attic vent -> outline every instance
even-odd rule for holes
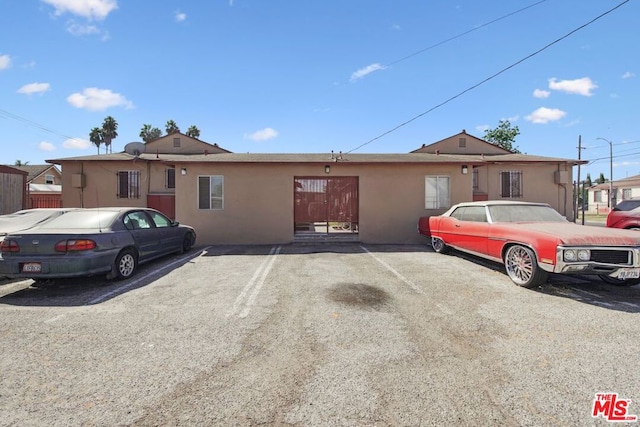
[[[173,138],[173,147],[179,147],[181,146],[181,142],[179,137],[175,138]]]
[[[459,137],[459,148],[466,148],[466,139],[465,137],[461,137],[460,139]]]

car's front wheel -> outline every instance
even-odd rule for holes
[[[115,278],[118,280],[126,279],[132,276],[135,272],[137,268],[137,259],[136,255],[134,251],[130,249],[125,249],[119,253],[119,254],[116,258],[114,268],[115,266]]]
[[[195,235],[194,237],[193,233],[189,232],[184,236],[181,251],[181,253],[185,253],[189,251],[193,246],[195,239]]]
[[[617,286],[625,287],[632,286],[639,284],[640,284],[640,279],[620,279],[616,278],[606,275],[599,275],[598,277],[603,281],[606,283]]]
[[[448,252],[450,248],[448,247],[442,239],[435,237],[431,237],[431,242],[433,250],[437,253],[439,253],[444,254]]]
[[[546,282],[548,274],[538,266],[537,260],[535,254],[530,248],[520,245],[512,245],[507,251],[504,258],[504,262],[506,271],[511,280],[517,285],[522,287],[531,288],[538,286]]]

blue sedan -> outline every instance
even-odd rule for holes
[[[29,278],[35,281],[105,274],[108,279],[126,279],[134,274],[139,264],[173,253],[182,253],[190,250],[195,243],[196,233],[193,228],[173,221],[160,212],[149,208],[110,208],[75,209],[33,230],[8,234],[0,245],[2,256],[0,260],[0,275],[12,278]]]

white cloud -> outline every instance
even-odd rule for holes
[[[490,129],[490,126],[486,124],[482,125],[479,125],[475,127],[476,130],[480,132],[483,132]]]
[[[586,96],[593,96],[592,90],[598,87],[597,85],[593,83],[591,79],[587,77],[573,80],[561,80],[559,81],[555,78],[549,78],[549,89],[556,90],[571,94],[576,94]]]
[[[67,23],[66,30],[71,34],[75,36],[81,36],[98,34],[102,33],[100,29],[94,25],[86,24],[80,24],[72,20]]]
[[[355,81],[362,78],[367,75],[372,73],[376,71],[383,70],[386,68],[378,63],[374,63],[367,66],[358,70],[351,75],[350,80],[351,81]]]
[[[186,20],[187,16],[186,14],[178,11],[176,11],[175,14],[175,18],[176,22],[182,22]]]
[[[55,146],[51,143],[45,141],[41,141],[38,145],[39,150],[44,151],[55,151]]]
[[[42,0],[46,3],[54,7],[56,16],[60,16],[66,13],[86,18],[90,20],[103,20],[113,11],[118,8],[116,0]]]
[[[621,77],[624,79],[626,79],[635,77],[635,74],[632,72],[626,71]]]
[[[234,0],[229,0],[229,5],[232,6],[234,5]]]
[[[67,98],[68,103],[77,108],[86,109],[92,111],[102,111],[112,107],[122,107],[129,109],[134,107],[132,102],[126,99],[123,95],[115,93],[108,89],[90,88],[85,88],[82,93],[74,93]]]
[[[50,90],[50,83],[40,83],[36,82],[34,83],[26,84],[16,91],[19,93],[30,95],[36,93],[43,93]]]
[[[537,109],[529,115],[525,117],[526,120],[537,124],[546,124],[546,123],[559,120],[566,115],[566,112],[559,109],[553,109],[542,107]]]
[[[65,140],[62,145],[65,149],[87,149],[91,147],[92,145],[90,141],[81,139],[79,138],[72,138]]]
[[[536,98],[548,98],[550,95],[550,91],[543,90],[539,89],[535,89],[533,93],[533,96]]]
[[[251,134],[245,134],[243,138],[248,139],[255,141],[264,141],[276,138],[279,134],[277,131],[271,128],[264,128],[266,129],[259,130]]]
[[[11,65],[11,60],[10,56],[5,54],[6,55],[0,55],[0,70],[3,70],[9,68]]]

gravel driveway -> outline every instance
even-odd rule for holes
[[[640,379],[638,375],[640,287],[616,288],[594,280],[553,276],[548,284],[534,290],[516,288],[497,265],[459,254],[440,255],[423,246],[338,245],[230,246],[201,248],[147,265],[130,281],[75,280],[58,287],[35,288],[27,281],[0,284],[0,318],[2,325],[0,356],[0,424],[14,426],[286,425],[385,426],[446,425],[608,425],[602,416],[592,417],[593,400],[597,392],[613,392],[630,401],[628,414],[640,414]]]

